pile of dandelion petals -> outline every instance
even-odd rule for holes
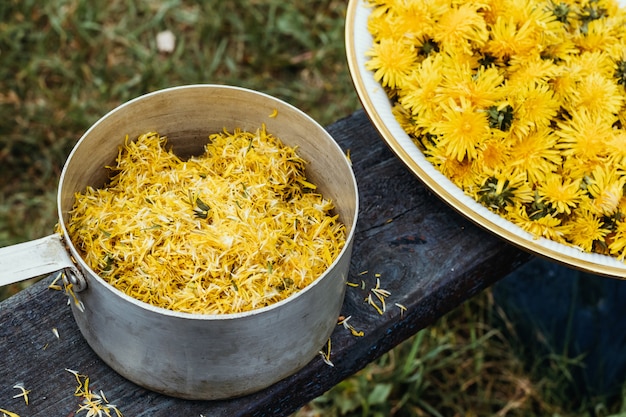
[[[369,0],[368,30],[373,38],[366,65],[391,99],[393,115],[431,164],[476,201],[537,237],[543,237],[590,252],[613,256],[623,261],[626,256],[626,199],[624,195],[626,179],[626,13],[612,0],[571,1],[495,0],[461,2],[446,0],[418,0],[407,2]]]
[[[102,188],[88,188],[78,195],[67,226],[70,238],[90,267],[114,287],[139,300],[171,310],[197,314],[236,313],[264,307],[284,299],[309,285],[331,265],[345,244],[345,227],[332,212],[334,204],[316,191],[316,186],[305,178],[305,161],[298,156],[295,149],[284,145],[263,127],[256,132],[226,131],[210,135],[203,155],[184,161],[166,148],[166,139],[155,133],[147,133],[132,141],[127,141],[121,149],[109,184]]]

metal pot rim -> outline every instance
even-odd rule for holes
[[[162,307],[158,307],[139,300],[124,293],[107,282],[85,263],[71,241],[64,222],[61,202],[63,189],[64,179],[66,175],[68,163],[84,140],[100,123],[111,115],[120,111],[136,102],[148,99],[152,96],[163,94],[176,90],[195,89],[201,88],[212,89],[223,89],[240,91],[249,94],[258,95],[287,107],[296,112],[323,131],[338,152],[343,153],[343,151],[326,130],[307,114],[294,106],[282,100],[264,93],[242,87],[216,84],[192,84],[163,89],[141,95],[122,104],[109,111],[97,121],[85,132],[74,146],[64,165],[60,178],[57,194],[57,206],[59,222],[59,226],[62,231],[66,244],[75,260],[82,268],[88,270],[90,276],[97,280],[107,290],[138,307],[151,312],[171,317],[202,321],[227,320],[234,320],[267,313],[284,305],[291,302],[309,291],[328,275],[328,274],[345,255],[346,251],[351,250],[351,243],[354,237],[359,209],[359,198],[357,182],[352,169],[348,169],[351,175],[350,179],[356,195],[355,202],[354,215],[351,224],[346,224],[348,231],[345,245],[331,265],[318,277],[303,289],[284,299],[270,305],[247,311],[235,313],[213,314],[190,313],[171,310]],[[349,165],[347,158],[344,162]]]

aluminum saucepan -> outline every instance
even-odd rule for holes
[[[317,356],[327,341],[337,322],[344,296],[358,211],[358,192],[355,178],[349,161],[332,137],[315,121],[297,108],[265,94],[237,87],[214,85],[192,85],[171,88],[144,95],[117,107],[98,121],[83,135],[70,154],[61,174],[58,192],[58,214],[61,233],[0,249],[0,285],[63,269],[80,303],[71,303],[73,315],[84,338],[102,360],[124,377],[145,388],[171,396],[190,399],[220,399],[240,396],[260,390],[296,372]],[[153,306],[126,295],[106,282],[85,263],[69,238],[66,224],[76,193],[84,191],[87,186],[100,187],[105,185],[110,172],[104,167],[113,165],[126,136],[133,138],[152,130],[166,137],[179,157],[201,154],[209,134],[237,128],[254,131],[264,123],[269,132],[281,139],[287,146],[297,146],[299,155],[307,161],[307,175],[323,195],[333,201],[339,220],[345,224],[347,232],[346,245],[332,265],[308,287],[286,299],[269,306],[243,313],[212,315],[181,313]]]

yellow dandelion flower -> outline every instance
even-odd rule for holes
[[[443,77],[439,91],[441,94],[455,99],[458,103],[463,96],[471,105],[477,108],[487,108],[495,104],[504,98],[505,90],[501,89],[504,79],[500,72],[495,67],[480,67],[477,71],[473,71],[469,66],[452,64]]]
[[[540,52],[541,57],[555,61],[562,61],[567,60],[567,58],[571,56],[575,56],[580,53],[580,51],[572,40],[564,35],[564,36],[559,37],[558,41],[557,41],[542,45],[542,48]]]
[[[554,241],[563,243],[567,240],[565,238],[570,226],[561,224],[561,220],[553,215],[548,214],[536,219],[530,218],[524,205],[517,205],[512,209],[508,210],[504,217],[531,234],[536,238],[543,237]]]
[[[576,89],[570,92],[571,99],[570,104],[572,109],[586,109],[604,122],[613,119],[615,114],[621,109],[624,101],[623,92],[623,88],[611,79],[605,77],[599,74],[591,74],[582,78],[578,84]]]
[[[550,129],[545,127],[538,130],[534,130],[514,144],[510,150],[511,160],[510,165],[514,172],[526,173],[528,180],[532,182],[542,182],[548,177],[549,173],[556,171],[561,162],[561,156],[559,150],[555,146],[557,139]]]
[[[507,164],[510,159],[510,149],[509,142],[505,138],[507,134],[499,130],[494,130],[489,138],[488,138],[477,148],[477,155],[474,161],[474,171],[484,173],[490,176],[494,174],[495,171],[502,170]]]
[[[409,2],[400,2],[394,7],[394,11],[398,16],[395,22],[398,31],[402,33],[406,38],[417,39],[423,37],[427,34],[432,32],[435,19],[447,9],[443,4],[435,2],[431,3],[419,1],[411,1]]]
[[[510,75],[506,82],[509,89],[524,88],[526,84],[543,83],[547,83],[557,76],[559,72],[559,66],[550,60],[542,59],[538,56],[530,59],[525,56],[514,56],[509,62]]]
[[[487,18],[489,18],[489,23],[494,26],[499,16],[509,16],[515,19],[515,23],[519,24],[529,20],[529,16],[531,15],[533,6],[531,1],[524,0],[488,0],[485,5],[490,9],[483,11]]]
[[[445,45],[451,48],[460,48],[469,52],[475,47],[479,47],[485,44],[489,37],[487,26],[479,10],[480,6],[470,2],[466,2],[449,8],[444,14],[440,16],[433,29],[433,38],[437,43]]]
[[[397,17],[393,16],[386,12],[382,12],[382,8],[374,8],[368,19],[367,27],[375,42],[379,41],[381,39],[390,39],[399,40],[403,38],[403,34],[396,23]]]
[[[466,159],[459,161],[455,159],[447,159],[448,165],[446,168],[449,177],[457,186],[471,195],[479,185],[483,177],[480,173],[476,173],[473,168],[474,166],[470,160]]]
[[[538,184],[537,191],[541,202],[549,204],[558,214],[571,214],[572,210],[578,205],[582,197],[582,191],[580,187],[580,180],[572,180],[561,176],[557,174],[549,175],[545,181]]]
[[[488,27],[494,24],[498,16],[507,13],[509,5],[507,0],[485,0],[484,2],[485,6],[483,12],[482,10],[483,17]]]
[[[573,244],[579,247],[585,251],[590,252],[594,249],[594,243],[598,241],[603,241],[609,232],[609,230],[603,227],[603,220],[586,210],[577,210],[576,215],[570,220],[570,228],[565,237]]]
[[[536,43],[531,26],[528,22],[519,27],[514,17],[509,17],[499,16],[491,28],[491,41],[485,45],[485,49],[488,53],[500,59],[506,60],[515,55],[525,55],[535,48]]]
[[[496,212],[502,212],[516,205],[526,203],[533,201],[533,189],[529,186],[524,174],[514,174],[509,171],[495,172],[494,175],[484,179],[480,187],[475,190],[473,197],[480,203]]]
[[[430,142],[425,148],[424,152],[426,159],[434,165],[441,173],[447,177],[456,185],[460,188],[466,191],[472,190],[475,186],[477,182],[476,177],[472,168],[472,162],[466,158],[459,161],[458,159],[450,157],[441,152],[442,148],[435,143]]]
[[[408,42],[398,42],[388,38],[384,38],[373,45],[371,50],[366,53],[372,58],[365,63],[367,69],[373,71],[376,81],[381,83],[385,87],[393,89],[400,87],[405,78],[411,73],[416,64],[416,54],[414,50],[414,46]]]
[[[528,135],[533,130],[542,129],[548,127],[559,111],[561,104],[548,84],[530,82],[523,84],[517,84],[516,88],[507,89],[509,92],[509,99],[513,104],[515,116],[512,126],[512,130],[519,131],[519,135]]]
[[[564,158],[561,170],[563,174],[572,179],[583,179],[591,172],[599,166],[603,166],[607,164],[607,159],[601,156],[597,156],[589,159],[586,159],[574,156],[569,156],[571,157]]]
[[[592,198],[590,202],[590,209],[596,214],[609,216],[615,213],[623,195],[623,190],[626,180],[623,175],[620,175],[615,168],[606,166],[597,166],[588,178],[586,185],[586,190]]]
[[[437,104],[437,92],[442,81],[442,66],[443,56],[438,54],[432,57],[430,56],[420,63],[416,70],[407,76],[402,88],[399,93],[399,103],[414,115],[418,114],[425,117],[432,116],[435,111]]]
[[[624,261],[626,257],[626,221],[618,221],[616,224],[616,228],[613,236],[608,246],[608,250],[612,255],[617,257],[619,260]]]
[[[467,99],[461,97],[461,101],[459,106],[452,98],[446,103],[441,104],[442,115],[441,120],[433,126],[433,133],[442,136],[438,144],[447,149],[447,155],[460,161],[467,157],[474,159],[477,154],[477,148],[489,135],[489,124],[486,113],[477,111]]]
[[[581,160],[587,160],[591,161],[596,160],[598,156],[603,154],[605,147],[604,143],[612,138],[613,134],[613,130],[610,124],[603,120],[593,116],[590,112],[585,109],[581,109],[573,114],[570,120],[562,122],[558,122],[558,129],[554,133],[560,138],[556,148],[561,150],[563,156],[567,159],[572,156],[579,158]]]
[[[625,166],[626,164],[626,132],[622,129],[614,129],[613,132],[614,134],[605,142],[606,152],[608,156],[608,161],[607,161],[610,166],[618,165]]]
[[[544,7],[536,7],[533,1],[528,1],[527,3],[528,17],[524,16],[523,21],[528,21],[537,41],[537,46],[540,50],[546,45],[560,42],[566,35],[566,29],[552,10]]]
[[[548,82],[554,92],[555,96],[559,101],[561,103],[565,103],[569,98],[570,92],[575,90],[579,77],[579,75],[568,67],[562,66],[558,66],[558,74],[553,79]]]
[[[398,103],[396,103],[392,108],[392,113],[402,128],[406,132],[410,135],[411,139],[418,143],[416,139],[422,135],[422,130],[413,117],[409,110]]]
[[[594,20],[588,21],[579,35],[574,37],[573,39],[576,45],[583,50],[590,51],[601,50],[609,46],[618,42],[619,38],[615,37],[616,33],[611,25],[604,19]]]
[[[615,68],[613,59],[611,57],[606,51],[585,51],[577,55],[569,57],[567,64],[567,69],[582,77],[594,74],[599,74],[609,78],[613,76]]]

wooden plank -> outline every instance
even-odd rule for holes
[[[91,350],[81,336],[62,293],[48,289],[50,277],[0,304],[0,406],[23,416],[71,416],[78,409],[80,399],[73,396],[76,383],[68,368],[89,376],[92,390],[101,390],[127,416],[170,416],[174,414],[188,416],[285,416],[324,392],[475,294],[529,259],[530,255],[502,242],[466,220],[450,209],[428,191],[385,146],[363,112],[360,111],[329,126],[328,130],[345,150],[350,150],[360,194],[360,214],[349,279],[357,287],[348,287],[342,313],[357,330],[365,332],[363,337],[355,337],[341,325],[332,334],[331,367],[319,357],[314,358],[303,370],[265,390],[242,398],[222,401],[185,401],[156,394],[130,383],[106,366]],[[378,281],[381,288],[390,292],[383,315],[365,301]],[[12,398],[21,391],[11,387],[20,382],[31,391],[29,406],[20,398]],[[53,333],[52,328],[58,329],[59,339]],[[396,304],[406,306],[404,312]]]

